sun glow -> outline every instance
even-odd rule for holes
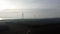
[[[3,20],[3,18],[0,18],[0,20]]]
[[[10,2],[10,4],[8,1],[4,0],[0,0],[0,11],[4,10],[5,9],[13,9],[17,7]]]

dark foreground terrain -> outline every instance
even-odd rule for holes
[[[51,18],[49,19],[20,19],[12,20],[14,19],[10,20],[0,20],[0,34],[58,34],[59,33],[60,34],[60,18]]]

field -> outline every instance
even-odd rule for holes
[[[54,19],[50,18],[52,19],[18,19],[6,20],[0,20],[0,34],[5,34],[3,33],[10,34],[26,34],[28,32],[29,34],[28,30],[32,30],[29,32],[38,32],[39,33],[41,31],[45,31],[50,30],[51,26],[52,28],[56,28],[53,26],[59,26],[60,24],[60,18],[52,18]],[[49,27],[48,28],[48,26],[49,26]]]

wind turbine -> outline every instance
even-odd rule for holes
[[[24,19],[24,14],[22,10],[22,19]]]

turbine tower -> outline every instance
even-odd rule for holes
[[[22,19],[24,19],[24,14],[22,10]]]

